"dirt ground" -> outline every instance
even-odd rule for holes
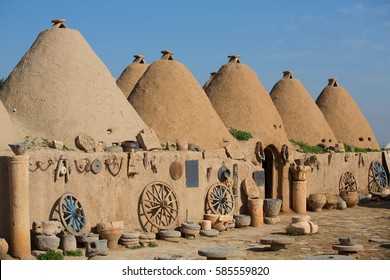
[[[159,255],[166,254],[177,254],[188,260],[202,260],[206,258],[198,255],[198,249],[202,248],[219,246],[236,248],[241,254],[233,259],[256,260],[302,260],[310,256],[321,254],[338,254],[332,248],[332,244],[338,244],[338,238],[344,236],[356,236],[359,244],[363,245],[365,251],[359,252],[359,259],[368,260],[381,260],[390,259],[390,241],[383,244],[368,241],[372,238],[390,239],[390,201],[373,201],[343,210],[328,210],[324,209],[320,212],[307,212],[313,222],[319,226],[319,233],[310,235],[293,236],[296,242],[285,249],[277,252],[268,250],[266,245],[259,244],[260,238],[270,236],[287,236],[284,229],[291,221],[292,215],[281,214],[281,223],[274,225],[265,225],[259,228],[248,227],[244,228],[236,228],[229,231],[221,232],[214,238],[199,236],[192,240],[183,238],[177,243],[156,240],[157,247],[146,247],[138,249],[129,249],[119,245],[117,250],[111,250],[107,256],[99,256],[91,259],[112,260],[150,260]],[[68,259],[87,259],[84,257],[74,258],[64,257]]]

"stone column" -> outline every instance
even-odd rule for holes
[[[296,164],[290,166],[290,170],[292,174],[293,181],[292,200],[292,210],[298,214],[305,214],[306,212],[306,202],[307,192],[306,173],[312,169],[308,166],[298,165],[294,165]]]
[[[10,199],[10,255],[14,257],[26,260],[31,258],[30,223],[29,200],[29,155],[18,155],[10,158],[9,163],[9,177]]]
[[[263,226],[263,199],[259,198],[254,198],[256,199],[249,199],[248,204],[249,214],[251,218],[251,222],[250,226],[255,227],[259,227]]]
[[[283,213],[287,213],[291,212],[290,205],[290,192],[288,174],[289,176],[289,165],[284,165],[280,168],[279,181],[282,187],[281,191],[282,193],[282,211]]]

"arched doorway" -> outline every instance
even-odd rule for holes
[[[270,147],[268,147],[264,149],[265,160],[263,161],[263,165],[265,180],[265,198],[273,198],[274,194],[274,189],[275,179],[274,181],[275,175],[275,158],[273,153]]]

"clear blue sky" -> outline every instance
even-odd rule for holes
[[[50,19],[65,18],[67,26],[79,30],[116,78],[132,60],[134,54],[144,54],[147,62],[151,63],[160,57],[160,50],[173,50],[175,59],[185,64],[202,85],[209,78],[209,73],[218,70],[220,66],[227,62],[227,55],[241,54],[241,62],[253,67],[268,92],[281,77],[284,70],[292,70],[294,77],[300,79],[315,100],[327,83],[327,78],[336,77],[340,85],[347,89],[371,124],[381,146],[390,142],[390,1],[382,0],[354,1],[350,0],[304,1],[257,1],[208,0],[186,1],[182,0],[146,1],[93,1],[89,0],[39,1],[0,0],[0,25],[1,31],[0,56],[0,78],[6,78],[34,41],[39,32],[51,26]]]

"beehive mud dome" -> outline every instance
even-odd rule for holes
[[[0,230],[2,259],[30,259],[59,248],[65,252],[82,250],[82,258],[154,258],[157,252],[166,253],[169,242],[176,242],[180,254],[188,252],[186,258],[202,260],[204,253],[209,258],[306,258],[309,254],[289,254],[289,247],[295,246],[296,239],[263,238],[271,249],[288,253],[264,255],[255,250],[247,251],[248,238],[256,243],[266,234],[280,234],[287,227],[303,234],[296,238],[304,242],[307,234],[320,230],[314,239],[326,244],[328,237],[321,229],[331,217],[341,220],[364,211],[362,202],[387,204],[389,151],[374,151],[375,145],[354,149],[355,142],[345,146],[329,128],[323,136],[307,125],[297,140],[320,147],[322,153],[311,153],[289,140],[291,125],[277,109],[277,94],[286,95],[290,92],[268,94],[254,71],[234,54],[202,89],[185,64],[174,60],[172,51],[162,51],[162,58],[148,65],[142,55],[137,55],[117,81],[78,31],[67,27],[64,20],[53,20],[53,26],[42,32],[6,80],[0,92],[0,117],[2,132],[0,139]],[[384,252],[366,254],[357,247],[362,258],[388,258]],[[291,92],[301,92],[303,102],[308,94],[299,83],[291,88]],[[320,111],[312,101],[311,106],[323,123],[322,128],[329,126]],[[157,247],[153,253],[142,249],[135,253],[131,248]],[[296,124],[308,125],[297,118],[303,114],[298,107],[290,106],[298,110]],[[211,245],[222,247],[211,251],[197,250]],[[238,140],[232,129],[250,138]],[[385,238],[386,232],[377,231],[378,237]],[[298,213],[304,218],[290,218]]]

